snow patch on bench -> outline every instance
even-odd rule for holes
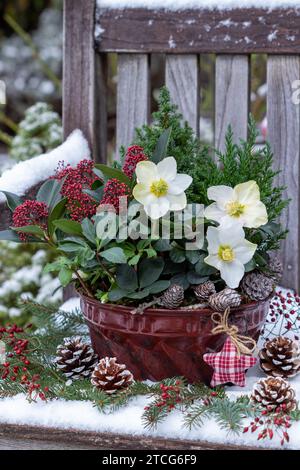
[[[25,195],[28,190],[38,184],[53,176],[58,165],[61,161],[72,166],[76,166],[82,159],[91,159],[89,146],[81,131],[78,129],[72,132],[65,142],[58,147],[47,154],[43,154],[26,161],[20,162],[11,169],[4,172],[0,179],[0,191],[7,191],[21,196]],[[0,192],[0,204],[6,201],[5,196]]]
[[[236,8],[253,8],[251,7],[271,9],[278,8],[299,7],[299,0],[267,0],[263,2],[260,0],[97,0],[97,4],[98,8],[113,9],[118,9],[141,8],[157,10],[160,9],[171,10],[175,10],[202,9],[200,8],[209,9],[229,10]]]

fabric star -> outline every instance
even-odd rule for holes
[[[203,360],[213,368],[214,370],[213,376],[211,382],[211,386],[214,387],[221,384],[232,383],[241,387],[245,387],[245,376],[247,369],[254,366],[257,360],[253,357],[240,354],[239,356],[236,346],[231,341],[230,337],[228,337],[221,351],[217,353],[208,353],[203,356]]]

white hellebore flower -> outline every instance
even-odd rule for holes
[[[207,231],[208,249],[209,254],[204,260],[207,264],[216,268],[220,271],[221,277],[230,288],[237,288],[244,274],[245,270],[244,265],[251,260],[258,245],[252,243],[245,239],[244,231],[241,225],[236,223],[228,223],[222,224],[218,227],[209,227]]]
[[[133,195],[135,199],[143,205],[146,213],[151,219],[158,219],[163,216],[169,211],[178,211],[184,209],[187,203],[186,195],[184,191],[189,187],[192,182],[192,177],[185,174],[177,174],[177,164],[174,157],[167,157],[157,164],[150,161],[143,161],[138,163],[136,167],[137,184],[133,190]]]
[[[268,222],[268,218],[265,205],[260,200],[260,193],[258,185],[255,181],[250,181],[236,185],[234,188],[223,185],[210,187],[207,192],[208,198],[217,202],[215,202],[206,208],[205,213],[206,218],[220,223],[232,220],[240,222],[244,227],[255,228],[262,226]]]

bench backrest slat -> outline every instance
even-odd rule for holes
[[[116,137],[117,141],[116,150],[117,154],[121,145],[128,146],[132,143],[135,133],[135,128],[143,125],[149,122],[150,115],[149,58],[148,54],[118,54],[118,75],[117,98],[117,126]]]
[[[267,101],[268,134],[275,160],[275,167],[281,169],[278,179],[281,185],[286,186],[285,196],[291,198],[289,208],[283,212],[281,221],[284,227],[289,229],[288,238],[282,246],[282,255],[285,265],[284,279],[285,285],[299,288],[300,280],[300,268],[299,235],[300,231],[299,220],[299,176],[300,154],[300,119],[299,106],[292,102],[292,83],[300,78],[300,56],[268,56],[267,77],[268,88]]]
[[[249,64],[249,56],[245,55],[225,55],[216,56],[216,70],[215,113],[215,146],[222,151],[224,148],[225,135],[229,124],[230,124],[234,133],[234,138],[237,143],[240,139],[247,139],[247,126],[249,114],[249,102],[250,90],[249,73],[250,69]]]
[[[199,75],[199,56],[195,54],[168,54],[166,58],[165,83],[169,90],[173,102],[177,105],[185,120],[189,122],[190,126],[194,129],[196,135],[199,135],[199,113],[200,109],[199,104],[199,94],[200,90]]]

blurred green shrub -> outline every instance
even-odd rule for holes
[[[44,265],[53,259],[50,250],[41,249],[38,245],[26,245],[9,242],[0,242],[0,324],[11,322],[22,325],[31,320],[28,315],[24,317],[20,308],[20,303],[27,299],[32,299],[36,301],[50,305],[55,305],[62,301],[62,291],[60,287],[60,283],[57,278],[43,272]]]
[[[56,112],[52,111],[52,107],[45,103],[39,102],[27,109],[24,119],[20,122],[16,136],[12,140],[10,152],[10,156],[17,161],[22,161],[47,152],[61,144],[63,136],[62,124],[60,116]]]

